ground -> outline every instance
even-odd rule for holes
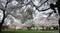
[[[59,30],[29,30],[31,31],[25,30],[3,30],[3,32],[1,33],[59,33]]]

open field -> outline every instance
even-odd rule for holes
[[[31,31],[25,30],[3,30],[3,32],[1,33],[59,33],[59,30],[29,30]]]

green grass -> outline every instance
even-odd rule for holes
[[[57,30],[29,30],[31,31],[25,30],[3,30],[3,32],[1,33],[59,33],[59,31]]]

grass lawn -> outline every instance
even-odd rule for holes
[[[25,30],[3,30],[3,32],[1,33],[59,33],[59,30],[46,30],[48,31],[44,30],[29,30],[31,31]]]

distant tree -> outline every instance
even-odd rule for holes
[[[32,19],[27,20],[24,24],[23,22],[22,27],[25,27],[29,30],[31,30],[32,26],[33,28],[33,23],[34,23]]]

